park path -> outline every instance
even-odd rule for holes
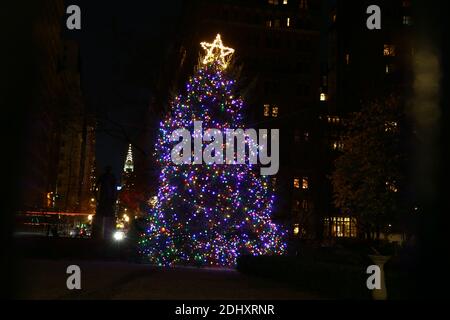
[[[24,260],[17,277],[22,280],[22,289],[19,293],[19,298],[28,299],[185,299],[305,299],[318,299],[316,295],[299,291],[288,285],[261,278],[248,276],[231,269],[203,269],[186,267],[168,268],[158,268],[147,265],[122,262],[61,260],[33,260]],[[80,266],[81,270],[81,290],[67,290],[66,285],[66,267],[72,264]]]

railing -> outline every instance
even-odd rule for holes
[[[24,211],[16,213],[15,226],[15,234],[19,236],[24,235],[64,237],[90,237],[92,214],[81,212],[44,211]]]

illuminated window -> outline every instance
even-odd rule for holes
[[[332,22],[335,23],[336,21],[337,16],[336,13],[333,13],[332,16]]]
[[[271,26],[272,28],[272,20],[267,20],[266,22],[266,26],[270,28]]]
[[[410,16],[403,16],[403,20],[402,21],[403,25],[409,26],[412,25],[412,20]]]
[[[264,115],[265,117],[269,117],[270,115],[270,105],[268,104],[264,104]]]
[[[384,46],[384,50],[383,52],[384,56],[395,56],[396,52],[395,54],[395,47],[396,46],[392,45],[385,44]]]
[[[393,181],[386,181],[386,188],[390,191],[396,193],[398,192],[398,189],[396,185],[396,181],[395,180]]]
[[[338,237],[347,237],[349,238],[357,236],[357,232],[356,219],[348,217],[332,217],[324,219],[324,226],[325,236]]]
[[[303,177],[302,180],[302,189],[308,189],[309,187],[309,182],[308,184],[309,180],[308,182],[309,179],[307,177]]]
[[[265,117],[270,117],[270,116],[274,117],[278,117],[279,111],[279,110],[278,106],[274,106],[269,104],[264,104],[263,113]]]
[[[345,60],[347,65],[351,64],[350,63],[350,55],[348,52],[345,56]]]
[[[300,179],[298,178],[294,178],[294,188],[299,189],[300,187]]]
[[[300,0],[300,9],[306,9],[308,8],[308,4],[307,0]]]
[[[394,65],[392,64],[386,64],[385,69],[385,73],[387,74],[391,74],[394,70]]]
[[[327,94],[325,93],[320,93],[320,101],[327,101]]]
[[[398,126],[397,122],[393,121],[387,121],[385,124],[385,132],[394,132],[396,131]]]
[[[286,20],[286,26],[289,27],[290,27],[290,20],[289,16]]]
[[[288,4],[288,0],[283,0],[283,5],[287,5]]]
[[[299,225],[297,224],[295,224],[293,230],[294,235],[298,235],[300,231]]]
[[[334,141],[332,144],[332,148],[333,150],[342,151],[344,148],[344,144],[340,141]]]
[[[278,117],[278,108],[277,106],[273,106],[272,109],[272,117]]]
[[[268,0],[268,3],[274,5],[278,5],[279,1],[277,0]]]
[[[54,207],[55,203],[55,197],[53,192],[48,192],[47,195],[47,207]]]

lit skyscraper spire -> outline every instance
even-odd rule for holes
[[[129,146],[125,162],[124,167],[124,172],[133,172],[134,170],[134,164],[133,162],[132,147],[130,143]]]

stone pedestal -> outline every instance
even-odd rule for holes
[[[385,281],[384,268],[384,264],[391,258],[390,256],[376,255],[369,255],[369,257],[374,263],[375,264],[379,266],[380,270],[380,276],[381,288],[372,290],[372,296],[374,300],[386,300],[387,298],[387,293]]]

